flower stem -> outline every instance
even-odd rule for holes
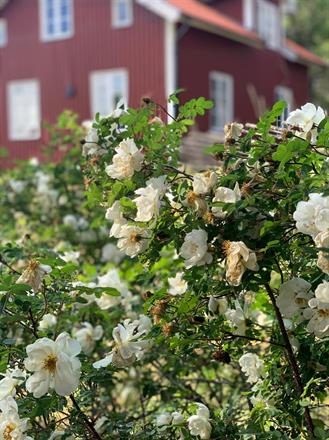
[[[94,425],[93,423],[81,409],[75,398],[73,394],[71,394],[70,397],[72,402],[74,406],[81,416],[87,428],[90,432],[92,434],[93,438],[98,440],[102,440],[102,439],[95,429]]]
[[[265,284],[265,287],[269,296],[275,311],[277,319],[284,342],[286,352],[288,360],[290,364],[295,382],[299,395],[302,395],[304,388],[298,366],[297,361],[288,336],[280,310],[277,305],[275,297],[273,292],[269,284]],[[304,416],[308,432],[312,439],[314,436],[314,427],[309,408],[305,406]]]

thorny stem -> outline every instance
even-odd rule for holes
[[[277,319],[280,329],[282,335],[284,340],[287,357],[289,362],[292,369],[294,379],[299,395],[302,395],[304,388],[299,370],[298,364],[289,339],[280,310],[277,305],[275,297],[270,285],[266,282],[265,287],[269,296],[276,314]],[[308,432],[312,439],[314,436],[314,427],[309,408],[305,406],[304,416]]]
[[[0,256],[0,263],[1,263],[8,268],[14,273],[18,275],[21,275],[21,273],[16,270],[8,263],[7,262],[1,254]]]
[[[81,409],[75,398],[73,394],[71,394],[70,397],[72,402],[74,406],[77,410],[83,419],[86,426],[89,431],[92,435],[94,439],[101,440],[103,440],[102,439],[95,429],[94,425],[93,423]]]

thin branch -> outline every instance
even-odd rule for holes
[[[81,416],[87,428],[94,438],[98,440],[102,440],[102,439],[95,429],[93,422],[89,420],[89,419],[86,414],[82,411],[73,394],[71,394],[70,397],[72,402],[74,406]]]
[[[267,283],[264,285],[269,296],[276,314],[277,319],[280,329],[282,335],[284,340],[287,357],[292,370],[293,375],[295,382],[299,395],[302,395],[304,391],[304,387],[302,382],[300,373],[296,358],[289,339],[280,310],[277,305],[275,297],[270,285]],[[308,432],[312,439],[314,436],[314,427],[309,408],[305,406],[304,416]]]

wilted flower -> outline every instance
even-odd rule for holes
[[[223,187],[219,187],[216,189],[214,197],[212,201],[214,202],[229,203],[235,203],[240,200],[241,200],[241,194],[240,190],[239,185],[237,182],[233,190],[229,188]],[[214,206],[213,208],[212,206],[212,211],[215,216],[216,217],[223,218],[226,216],[226,212],[224,211],[222,207],[218,207]]]
[[[328,231],[329,227],[329,196],[324,196],[318,193],[310,193],[308,202],[302,201],[298,202],[296,209],[293,215],[294,220],[296,221],[296,227],[299,232],[310,235],[314,238],[318,233]]]
[[[309,301],[309,305],[312,310],[312,316],[307,326],[307,330],[311,333],[320,338],[324,337],[329,336],[329,281],[324,281],[318,285],[315,291],[315,298],[313,298]]]
[[[39,329],[43,330],[47,330],[47,329],[56,325],[57,321],[57,319],[55,315],[51,314],[44,314],[39,324]]]
[[[48,273],[52,270],[50,266],[41,264],[35,260],[31,260],[26,267],[21,275],[16,282],[18,284],[25,284],[30,285],[35,294],[40,290],[43,280]]]
[[[134,257],[139,254],[146,250],[149,244],[150,238],[150,231],[144,228],[132,225],[124,225],[121,229],[119,235],[119,239],[117,245],[119,249],[123,251],[127,256]]]
[[[159,176],[161,177],[151,179],[146,182],[147,186],[144,188],[139,188],[134,192],[139,196],[133,200],[137,207],[137,214],[135,220],[141,222],[148,222],[153,218],[158,216],[159,214],[161,204],[161,200],[166,190],[165,179],[166,181],[166,176]]]
[[[17,367],[13,369],[7,369],[5,376],[0,380],[0,401],[10,396],[14,397],[16,394],[16,387],[20,385],[24,382],[26,377],[26,373],[22,371],[18,368]]]
[[[18,411],[18,407],[16,402],[12,397],[8,397],[0,402],[0,439],[7,440],[34,440],[30,437],[25,434],[28,428],[28,419],[20,419]]]
[[[140,171],[141,169],[143,159],[143,155],[137,147],[133,139],[124,139],[115,149],[116,153],[113,157],[112,164],[107,166],[105,170],[106,172],[111,178],[121,180],[132,177],[135,171]]]
[[[322,248],[328,249],[327,251],[323,250],[319,251],[318,255],[317,266],[325,273],[329,275],[329,232],[325,231],[320,233],[316,236],[314,240],[317,247]]]
[[[229,284],[234,286],[238,286],[241,282],[242,277],[244,273],[247,269],[255,271],[260,270],[257,261],[256,254],[247,247],[242,241],[234,242],[226,241],[224,243],[226,255],[226,278]]]
[[[198,409],[196,414],[188,418],[188,426],[191,436],[199,436],[201,440],[206,440],[210,439],[212,429],[211,425],[209,421],[210,415],[208,408],[204,405],[200,403],[196,403]]]
[[[185,264],[186,268],[190,268],[194,266],[199,266],[211,263],[212,259],[211,255],[208,251],[208,245],[207,240],[208,236],[206,231],[199,229],[194,229],[185,236],[184,242],[180,250],[180,256],[185,259]]]
[[[93,364],[94,368],[100,368],[105,367],[111,364],[118,367],[123,367],[131,365],[137,360],[141,359],[144,355],[145,350],[148,349],[150,343],[146,340],[139,340],[148,333],[152,324],[150,319],[142,314],[139,319],[132,322],[128,319],[127,319],[121,324],[114,328],[112,334],[115,342],[115,346],[109,355]]]
[[[73,334],[74,338],[76,338],[80,345],[83,352],[88,355],[94,350],[96,342],[102,338],[103,334],[103,328],[100,324],[94,327],[88,322],[84,322],[81,324],[81,328],[73,330]]]
[[[217,174],[213,171],[207,171],[207,172],[194,175],[193,180],[193,192],[197,195],[204,195],[210,192],[217,182]]]
[[[252,383],[256,383],[261,377],[263,373],[263,369],[264,369],[263,363],[258,356],[258,355],[251,353],[246,353],[240,357],[239,362],[241,369],[247,376],[247,382]]]
[[[301,278],[294,278],[289,280],[281,285],[279,291],[279,295],[276,300],[278,306],[282,315],[286,318],[293,318],[293,317],[301,319],[304,313],[307,313],[308,305],[308,301],[312,298],[313,294],[311,290],[311,284]]]
[[[26,347],[27,357],[24,363],[27,370],[35,373],[26,380],[26,389],[33,394],[34,397],[39,398],[48,392],[49,388],[53,388],[57,394],[64,396],[68,395],[75,391],[79,384],[80,372],[80,362],[77,356],[81,350],[80,344],[66,333],[61,333],[55,341],[46,338],[42,338],[31,344]]]
[[[226,124],[224,127],[225,143],[230,143],[233,141],[237,141],[239,138],[241,134],[244,127],[243,124],[242,124],[235,122],[231,122],[233,123]]]
[[[188,287],[188,283],[183,279],[183,272],[178,272],[175,277],[169,278],[168,279],[169,287],[169,294],[174,296],[179,295],[181,295],[185,293]]]

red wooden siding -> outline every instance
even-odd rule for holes
[[[6,83],[10,80],[36,78],[40,80],[41,90],[41,109],[44,120],[53,122],[58,114],[66,108],[78,112],[82,119],[90,119],[89,73],[95,69],[126,68],[129,72],[129,104],[135,106],[139,104],[142,97],[147,95],[161,103],[165,103],[164,76],[164,21],[141,6],[134,4],[134,23],[132,27],[114,30],[111,26],[111,13],[110,0],[74,0],[74,36],[68,39],[43,43],[40,39],[39,34],[38,0],[14,0],[0,14],[8,20],[8,45],[0,51],[0,145],[9,145],[5,107]],[[24,158],[39,155],[40,147],[46,139],[46,133],[40,141],[10,142],[10,153],[13,158]],[[72,99],[66,96],[65,92],[68,85],[73,85],[76,93]]]
[[[309,97],[309,84],[306,66],[288,62],[278,53],[267,49],[260,50],[199,30],[190,28],[183,36],[179,42],[178,70],[179,74],[179,86],[187,90],[184,94],[184,98],[189,98],[197,96],[204,96],[209,97],[209,72],[213,70],[231,74],[234,79],[234,113],[237,120],[244,122],[257,119],[247,91],[247,83],[254,85],[258,94],[264,96],[269,107],[274,101],[274,90],[277,85],[289,86],[294,92],[295,105],[299,106],[307,101]],[[207,118],[201,118],[199,129],[205,130],[209,128]]]

